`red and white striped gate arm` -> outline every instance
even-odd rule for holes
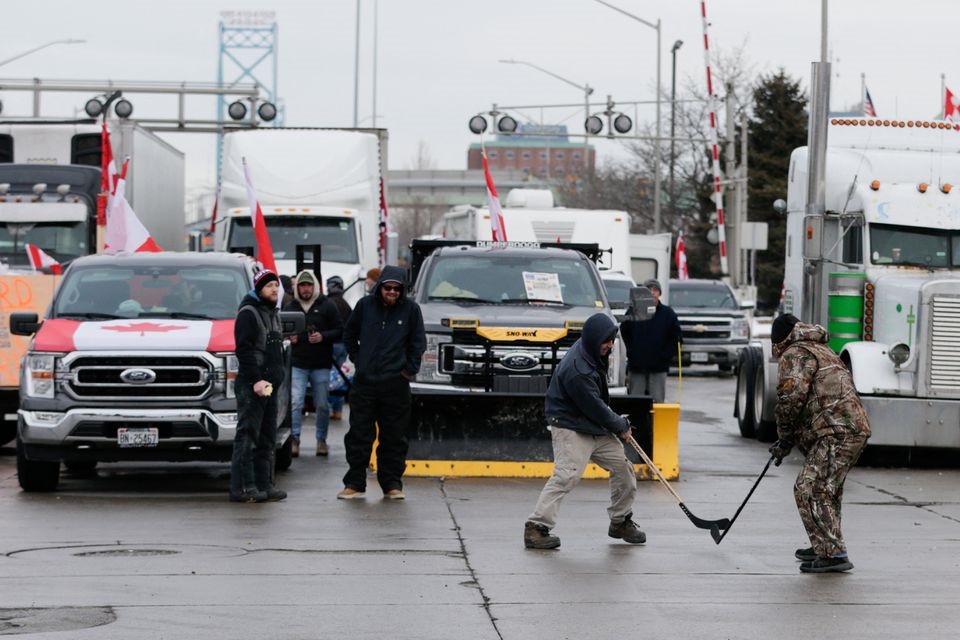
[[[721,174],[719,162],[719,147],[718,143],[716,106],[717,102],[712,83],[710,54],[708,36],[708,24],[705,0],[701,0],[704,50],[708,96],[709,121],[710,123],[708,140],[711,148],[711,157],[714,188],[713,198],[716,205],[718,237],[720,252],[720,264],[722,276],[729,276],[727,249],[725,234],[725,213],[723,205],[723,191],[721,183]]]

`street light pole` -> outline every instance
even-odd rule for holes
[[[28,55],[35,52],[56,44],[72,44],[85,43],[86,41],[82,39],[61,39],[49,42],[26,51],[4,60],[0,62],[0,66],[2,66]]]
[[[584,101],[585,112],[584,121],[590,117],[589,108],[589,98],[594,90],[589,84],[581,85],[532,63],[526,61],[511,59],[500,59],[500,63],[524,65],[535,69],[583,91],[585,102]],[[583,150],[584,172],[584,180],[586,181],[589,176],[589,141],[585,137]],[[549,156],[547,160],[548,172],[551,161]]]
[[[676,40],[671,49],[672,61],[671,84],[671,117],[670,140],[670,158],[669,175],[668,196],[670,200],[671,218],[676,224],[676,210],[674,184],[675,162],[675,118],[676,96],[676,54],[678,50],[683,44],[683,40]]]
[[[661,186],[661,129],[661,22],[658,17],[656,24],[651,22],[624,10],[603,0],[594,0],[657,31],[656,81],[656,131],[655,154],[654,218],[654,232],[659,233],[661,229],[661,204],[660,200]]]

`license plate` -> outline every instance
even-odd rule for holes
[[[698,363],[707,363],[709,359],[708,357],[708,353],[704,352],[691,352],[691,362]]]
[[[154,447],[158,445],[159,439],[158,428],[119,428],[117,432],[118,447],[127,448]]]

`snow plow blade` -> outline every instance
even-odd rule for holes
[[[550,477],[553,466],[552,445],[543,412],[544,399],[542,395],[492,392],[460,394],[415,390],[407,434],[409,442],[406,475],[417,476],[511,477]],[[653,404],[649,397],[612,396],[611,406],[618,414],[627,414],[634,425],[634,436],[665,476],[673,480],[679,476],[677,440],[679,404]],[[656,477],[631,449],[627,455],[634,463],[640,478],[648,479]],[[590,463],[584,473],[585,478],[605,478],[608,473]]]

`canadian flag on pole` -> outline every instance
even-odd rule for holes
[[[97,223],[100,228],[106,225],[106,215],[117,181],[117,175],[109,133],[105,121],[102,126],[101,139],[101,192],[98,198],[98,208]]]
[[[147,230],[140,221],[125,197],[126,176],[129,163],[129,157],[124,162],[114,193],[108,201],[106,216],[106,226],[104,254],[114,254],[122,252],[158,252],[162,250],[152,238]]]
[[[491,222],[492,232],[492,240],[498,242],[506,242],[507,238],[500,200],[493,180],[489,170],[488,161],[484,151],[481,155],[487,189],[488,207]]]
[[[242,160],[249,208],[256,241],[256,258],[262,263],[265,268],[270,270],[279,276],[273,251],[266,225],[265,219],[254,189],[245,156]],[[281,284],[277,307],[281,308],[284,291]]]
[[[685,252],[685,245],[682,231],[680,231],[677,239],[675,251],[675,258],[677,270],[677,279],[684,280],[689,278],[686,255]]]
[[[944,120],[952,122],[956,124],[960,124],[960,105],[956,96],[946,87],[945,92]]]
[[[40,270],[48,267],[53,274],[62,274],[62,265],[51,256],[35,245],[28,243],[24,245],[27,252],[31,267],[36,270]]]

